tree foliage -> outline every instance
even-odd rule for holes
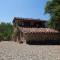
[[[10,23],[6,23],[2,22],[0,25],[0,39],[5,40],[10,40],[12,35],[13,29],[12,25]]]
[[[51,20],[50,25],[53,26],[53,22],[56,20],[60,20],[60,0],[48,0],[48,1],[45,8],[45,13],[51,14],[50,15],[50,22]]]

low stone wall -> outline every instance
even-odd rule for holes
[[[50,41],[56,40],[54,41],[60,40],[60,32],[56,31],[54,31],[51,29],[41,28],[43,29],[31,28],[19,28],[14,32],[17,34],[14,34],[13,40],[16,41],[20,42],[21,41],[25,42],[30,41],[47,41],[45,40]],[[40,32],[40,30],[41,30],[41,31]],[[43,31],[42,32],[42,30],[43,30]],[[46,31],[46,32],[45,33],[45,31]]]
[[[35,41],[42,40],[60,40],[60,33],[26,33],[25,32],[24,37],[27,41],[32,40],[37,40]]]

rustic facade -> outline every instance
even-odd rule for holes
[[[60,40],[60,36],[59,38],[60,34],[60,32],[56,30],[48,28],[47,27],[47,22],[42,20],[36,19],[22,18],[14,18],[13,23],[15,35],[14,37],[15,37],[14,41],[23,42],[34,40],[40,41],[39,40],[41,41],[42,40]]]
[[[39,28],[43,28],[48,27],[46,25],[46,21],[45,21],[38,19],[34,19],[22,18],[14,18],[13,22],[14,24],[19,26],[22,27],[28,27],[26,28],[31,27]]]

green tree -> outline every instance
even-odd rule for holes
[[[0,24],[0,36],[2,40],[11,40],[12,32],[13,32],[13,28],[12,24],[8,23],[4,23],[4,22]]]
[[[48,0],[48,1],[45,8],[45,13],[51,14],[50,15],[50,20],[48,24],[49,24],[49,26],[53,27],[55,25],[53,25],[55,20],[60,20],[60,0]],[[59,25],[60,27],[60,24]]]

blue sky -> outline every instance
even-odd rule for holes
[[[47,1],[48,0],[0,0],[0,22],[12,22],[13,18],[16,17],[29,18],[37,18],[35,19],[39,18],[37,19],[48,20],[49,18],[49,16],[45,14],[44,13],[44,8]]]

